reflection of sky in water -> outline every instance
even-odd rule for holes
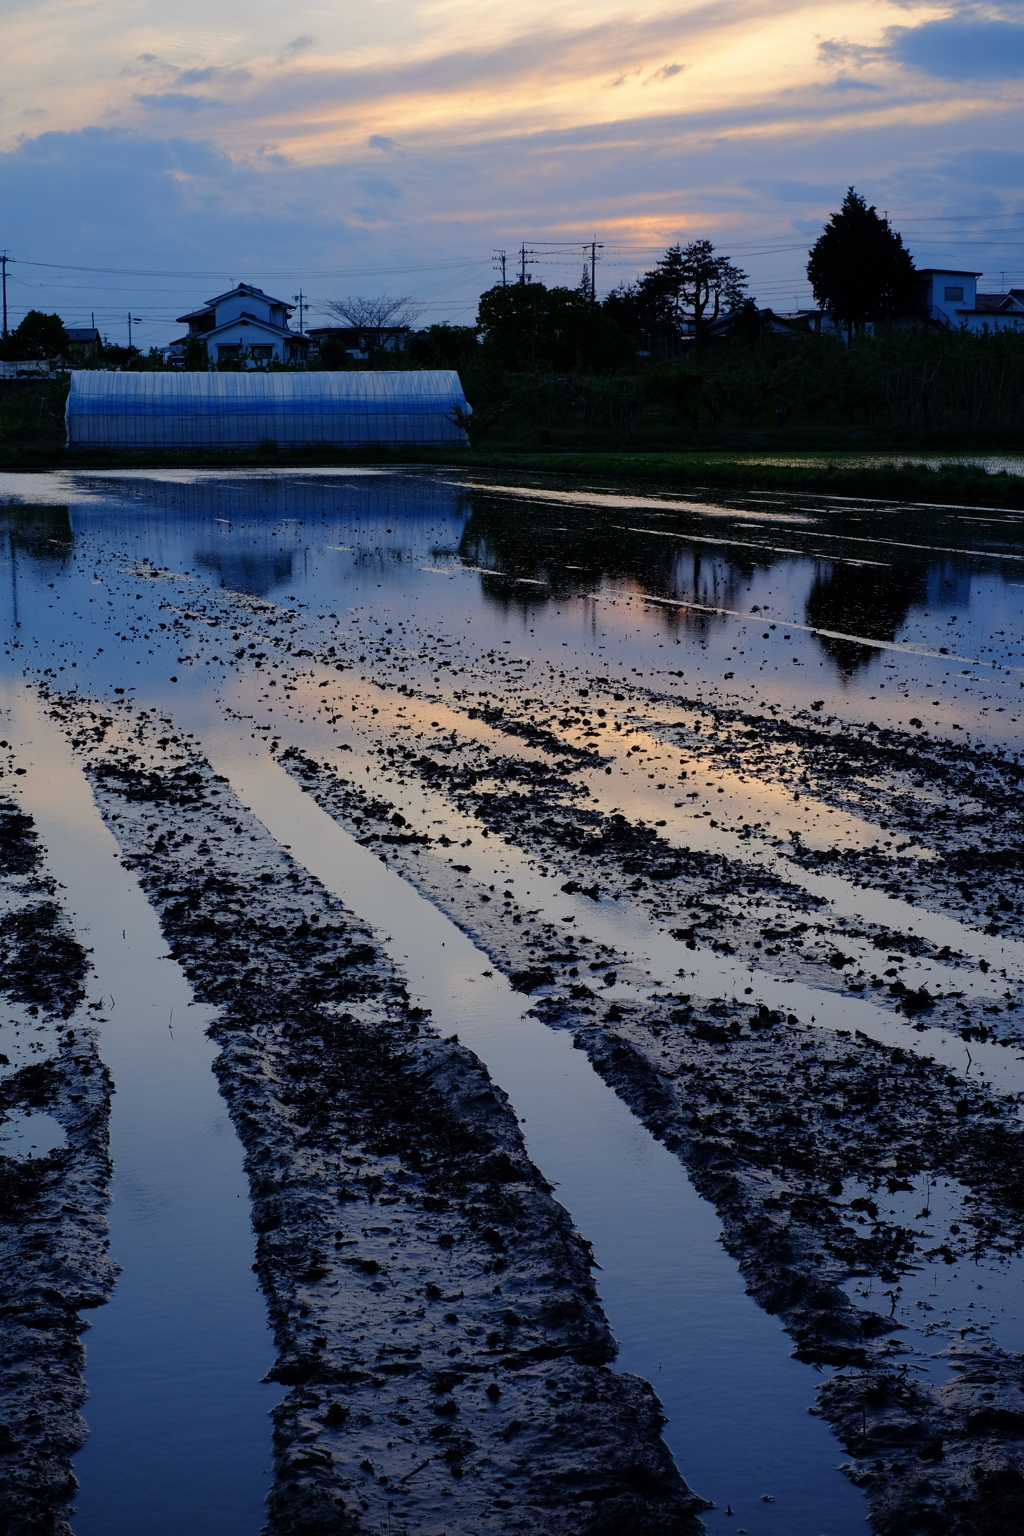
[[[875,1220],[921,1234],[927,1261],[892,1281],[867,1274],[847,1281],[843,1287],[855,1304],[899,1324],[888,1340],[895,1364],[907,1363],[911,1373],[942,1383],[951,1376],[959,1348],[969,1353],[990,1345],[1016,1353],[1024,1352],[1024,1323],[1020,1305],[1024,1287],[1024,1255],[985,1253],[978,1258],[962,1250],[970,1245],[972,1228],[965,1214],[965,1189],[952,1180],[931,1181],[918,1176],[912,1189],[890,1192],[884,1184],[870,1186],[850,1181],[844,1188],[844,1201],[860,1200],[862,1208],[848,1210],[848,1219],[867,1233]]]
[[[166,623],[167,583],[134,578],[136,560],[191,577],[197,590],[210,585],[293,606],[310,617],[353,609],[452,631],[477,648],[511,638],[518,656],[666,683],[671,692],[717,694],[752,708],[822,705],[853,719],[978,733],[996,741],[1016,738],[1024,660],[1020,646],[1024,524],[1012,514],[833,503],[751,496],[698,509],[647,495],[631,509],[573,499],[558,504],[469,489],[437,474],[363,472],[280,474],[252,472],[0,476],[0,497],[32,504],[0,512],[0,537],[9,569],[1,590],[4,634],[32,608],[19,639],[36,652],[21,659],[75,672],[82,686],[160,686],[189,667]],[[111,616],[130,644],[114,653],[100,627]],[[93,566],[103,555],[116,557],[120,578],[105,569],[100,587]],[[903,643],[935,654],[899,655]],[[74,614],[75,641],[68,640],[68,604]],[[672,606],[687,602],[730,614]],[[215,680],[220,662],[203,671]]]
[[[10,1112],[0,1123],[0,1156],[14,1160],[45,1157],[53,1151],[65,1147],[67,1138],[63,1126],[52,1116],[43,1112]]]
[[[992,557],[1023,552],[1011,517],[975,524],[959,511],[939,514],[855,505],[841,512],[773,498],[700,509],[523,500],[462,486],[439,474],[346,472],[0,476],[0,496],[32,504],[0,511],[0,546],[8,565],[0,586],[0,631],[10,672],[43,670],[56,684],[107,697],[122,688],[144,705],[183,710],[186,689],[198,720],[213,693],[223,696],[239,685],[233,671],[254,668],[261,627],[275,621],[274,638],[319,649],[345,632],[373,675],[373,658],[386,645],[401,651],[409,684],[443,677],[443,689],[457,688],[463,659],[493,655],[494,692],[504,690],[514,658],[525,665],[524,681],[557,692],[595,675],[772,711],[816,705],[854,720],[923,724],[1015,741],[1023,670],[1019,670],[1024,562]],[[956,1274],[923,1275],[897,1300],[950,1329],[975,1297],[945,1292],[968,1281],[963,1260]],[[929,1357],[946,1343],[920,1326],[912,1339],[924,1368],[947,1372]],[[880,1283],[861,1282],[857,1305],[890,1309]],[[234,609],[202,602],[207,590],[238,593]],[[934,654],[907,654],[866,644],[871,639],[892,646],[907,641]],[[178,623],[194,600],[200,621]],[[1001,1295],[993,1272],[990,1309]]]

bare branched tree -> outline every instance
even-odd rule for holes
[[[322,307],[350,327],[368,332],[380,332],[387,329],[412,325],[423,311],[410,296],[394,296],[384,293],[377,297],[354,296],[332,301],[325,301]]]

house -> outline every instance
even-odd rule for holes
[[[978,294],[977,280],[981,273],[951,269],[918,269],[917,275],[921,280],[922,306],[928,318],[948,328],[973,331],[1016,330],[1024,328],[1024,290],[1011,290],[1006,294]]]
[[[93,352],[100,352],[102,345],[100,331],[94,326],[87,327],[64,327],[69,344],[86,347]]]
[[[406,325],[395,326],[341,327],[337,326],[309,327],[310,355],[317,356],[326,350],[348,353],[352,357],[363,360],[381,352],[402,350],[410,333],[410,327]]]
[[[704,340],[727,339],[745,332],[768,333],[786,337],[794,337],[808,335],[821,329],[824,312],[819,310],[799,310],[791,312],[776,312],[769,308],[761,309],[744,305],[725,313],[703,326]]]
[[[309,343],[307,337],[291,329],[289,322],[294,306],[268,295],[261,289],[243,283],[211,299],[198,309],[178,318],[178,323],[188,324],[188,334],[173,341],[164,352],[168,362],[183,364],[189,342],[198,343],[210,364],[239,362],[251,364],[306,360]]]

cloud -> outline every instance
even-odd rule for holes
[[[288,25],[317,32],[317,46],[298,36],[281,51],[281,8],[254,7],[243,58],[236,33],[222,26],[228,0],[203,0],[210,21],[153,52],[166,32],[154,23],[111,41],[97,24],[91,0],[34,0],[23,16],[49,15],[50,54],[30,36],[9,70],[19,93],[7,102],[10,154],[0,153],[0,201],[20,258],[165,272],[148,297],[127,279],[98,279],[19,267],[19,302],[87,318],[90,308],[137,306],[135,313],[175,315],[241,277],[277,292],[329,293],[344,284],[438,291],[426,319],[455,318],[491,280],[490,247],[596,236],[606,241],[602,289],[650,264],[665,244],[707,235],[754,274],[753,292],[770,303],[775,272],[788,308],[802,282],[806,248],[851,183],[897,220],[938,209],[950,216],[948,247],[917,239],[922,222],[904,228],[920,261],[1001,267],[1004,255],[965,217],[980,209],[1014,214],[1013,191],[1024,183],[1016,146],[1024,143],[1020,110],[1008,90],[982,92],[914,63],[938,23],[917,21],[944,8],[845,0],[813,13],[796,0],[657,0],[664,10],[626,9],[622,0],[511,11],[491,0],[423,6],[412,0],[347,13],[344,27],[320,0],[294,0]],[[1012,25],[1016,12],[968,10],[969,0],[947,0],[947,26]],[[45,134],[20,112],[38,106],[65,132]],[[91,54],[64,32],[69,17],[98,40]],[[136,130],[88,127],[116,108]],[[10,63],[14,30],[0,17],[0,43]],[[133,15],[159,16],[156,0],[133,0]],[[206,15],[197,0],[178,0],[191,22]],[[565,271],[540,266],[535,275],[558,282]],[[399,11],[417,25],[395,26]],[[690,80],[659,90],[686,71]]]
[[[143,53],[128,62],[119,72],[123,76],[150,79],[159,79],[170,86],[185,87],[214,82],[221,84],[244,84],[251,79],[251,70],[238,66],[226,66],[208,65],[199,67],[181,68],[154,53]]]
[[[357,184],[367,196],[376,198],[397,199],[401,198],[403,194],[400,188],[392,182],[378,176],[370,175],[357,178]]]
[[[886,48],[853,43],[846,39],[823,39],[818,45],[818,58],[824,63],[830,65],[862,67],[886,57]]]
[[[743,184],[761,196],[785,204],[810,202],[820,205],[841,201],[847,188],[839,181],[809,181],[780,177],[767,178],[750,176]]]
[[[1004,20],[991,20],[962,15],[928,22],[916,27],[894,29],[889,33],[888,56],[910,68],[948,81],[965,81],[973,79],[1015,79],[1024,76],[1024,23]]]
[[[836,77],[823,88],[830,91],[841,91],[860,90],[877,92],[883,89],[880,84],[845,75],[841,75]]]
[[[213,65],[205,67],[174,71],[175,83],[185,86],[189,86],[208,82],[220,72]]]
[[[282,74],[266,79],[257,103],[285,134],[287,113],[295,112],[296,133],[307,134],[311,118],[322,124],[335,111],[347,119],[364,103],[378,110],[394,101],[403,118],[413,114],[435,124],[440,110],[454,126],[468,111],[478,132],[482,120],[509,121],[511,113],[536,120],[556,87],[570,98],[585,101],[589,92],[622,85],[644,73],[644,56],[704,35],[742,27],[775,7],[779,0],[736,0],[725,18],[719,4],[704,4],[690,11],[673,10],[642,17],[621,15],[586,26],[536,27],[485,46],[448,47],[391,62],[306,64],[294,79]],[[665,82],[688,66],[670,62],[650,76],[652,82]],[[491,106],[481,108],[481,92],[486,92]],[[471,104],[468,108],[459,102],[464,95]]]
[[[295,38],[285,45],[279,56],[282,61],[296,56],[308,50],[314,46],[315,40],[312,36],[302,35]]]
[[[646,86],[656,83],[663,83],[685,71],[687,67],[685,64],[671,63],[663,66],[642,82]]]
[[[165,110],[193,112],[208,108],[226,108],[229,104],[216,98],[179,92],[167,92],[156,94],[135,94],[133,100],[147,110],[152,111]]]

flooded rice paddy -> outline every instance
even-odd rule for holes
[[[343,1533],[746,1532],[798,1536],[1010,1531],[1024,1520],[1021,1096],[1024,1086],[1020,721],[1024,697],[1024,513],[769,494],[701,500],[458,471],[349,471],[0,475],[3,665],[0,729],[0,946],[0,1262],[4,1283],[0,1507],[64,1533]]]

